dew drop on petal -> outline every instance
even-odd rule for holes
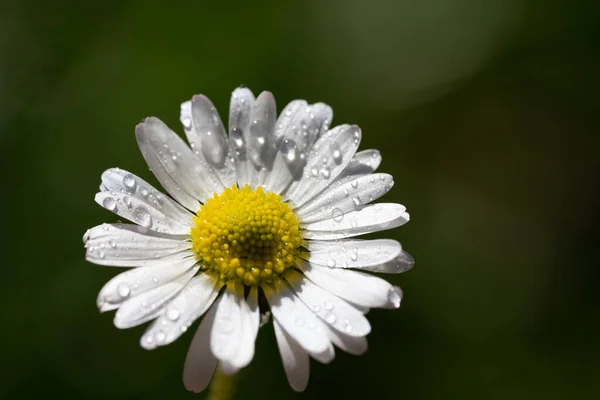
[[[326,262],[327,267],[332,268],[334,268],[336,265],[336,261],[333,259],[328,259]]]
[[[330,177],[331,172],[329,167],[328,166],[324,166],[323,168],[322,166],[320,173],[321,171],[321,176],[325,179],[329,179]]]
[[[127,189],[132,191],[135,190],[137,182],[134,176],[130,174],[128,174],[123,177],[123,183],[124,185]]]
[[[341,164],[342,160],[342,152],[340,146],[338,142],[335,141],[330,143],[329,147],[332,157],[334,161],[337,165]]]
[[[129,285],[125,283],[122,283],[117,286],[117,292],[120,297],[125,298],[129,296],[131,292]]]
[[[337,222],[341,222],[343,220],[344,216],[344,214],[342,210],[338,208],[334,208],[332,211],[332,216],[333,220]]]
[[[173,308],[169,308],[171,309],[168,309],[166,315],[168,319],[172,321],[176,321],[180,316],[180,314],[178,310]]]
[[[327,313],[325,316],[325,321],[330,324],[334,324],[335,323],[337,319],[335,315],[331,313]]]
[[[303,326],[305,324],[305,320],[301,317],[296,317],[295,320],[295,325],[301,327],[299,326]]]
[[[324,305],[325,309],[329,311],[333,310],[334,306],[332,302],[330,301],[326,301]]]
[[[108,242],[109,244],[112,248],[116,248],[117,246],[116,241],[114,239],[110,239]]]
[[[145,207],[143,206],[137,206],[134,212],[134,219],[136,223],[143,227],[148,228],[152,225],[152,219],[149,213]]]
[[[115,211],[117,207],[117,204],[114,198],[110,197],[106,197],[103,201],[102,206],[103,204],[103,207],[110,211]]]
[[[401,303],[402,296],[402,292],[401,288],[397,286],[394,286],[389,289],[388,295],[388,299],[391,304],[395,308],[399,308]]]

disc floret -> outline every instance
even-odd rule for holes
[[[249,286],[256,286],[273,281],[294,265],[295,256],[301,243],[299,221],[288,204],[282,201],[280,195],[270,192],[266,194],[260,186],[255,191],[246,184],[242,189],[234,185],[209,199],[202,205],[194,218],[195,226],[191,228],[193,248],[206,273],[223,282],[242,283]]]

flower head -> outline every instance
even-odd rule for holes
[[[334,358],[334,345],[348,353],[363,354],[370,327],[365,315],[370,308],[398,308],[402,291],[368,272],[401,273],[412,267],[414,260],[395,240],[359,240],[352,237],[401,226],[410,219],[403,206],[389,203],[369,204],[392,188],[392,176],[375,172],[381,161],[378,150],[357,151],[362,133],[357,126],[341,125],[329,130],[332,108],[322,103],[310,105],[302,100],[291,101],[277,118],[274,97],[266,91],[255,99],[251,91],[240,87],[232,93],[228,135],[214,106],[207,98],[199,94],[181,105],[181,120],[190,146],[158,119],[150,117],[136,127],[136,138],[146,162],[170,196],[164,195],[140,178],[117,167],[104,172],[96,203],[135,224],[104,224],[88,230],[84,237],[87,260],[102,265],[132,268],[110,280],[99,293],[98,306],[101,311],[117,309],[114,322],[118,328],[130,328],[154,319],[141,339],[142,348],[151,349],[176,341],[198,318],[203,317],[193,338],[184,367],[184,385],[196,393],[205,389],[217,367],[231,375],[251,362],[262,313],[272,312],[275,333],[288,380],[294,390],[303,391],[308,382],[309,356],[325,364]]]

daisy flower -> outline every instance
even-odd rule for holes
[[[369,204],[390,190],[393,184],[392,175],[375,172],[382,159],[378,150],[357,151],[362,133],[356,125],[341,125],[328,129],[333,115],[329,105],[296,100],[288,104],[277,118],[274,96],[265,91],[256,98],[246,87],[234,90],[230,105],[228,134],[210,99],[200,94],[182,104],[180,118],[190,146],[158,119],[151,117],[136,126],[136,137],[142,155],[168,195],[164,195],[141,178],[120,168],[105,170],[95,202],[132,223],[102,224],[87,231],[84,237],[87,260],[98,265],[132,268],[110,280],[101,290],[96,301],[100,311],[116,310],[114,321],[116,328],[130,328],[153,320],[140,340],[142,348],[153,349],[176,341],[198,318],[203,317],[194,335],[185,361],[183,379],[186,388],[197,393],[205,389],[217,368],[227,376],[250,364],[260,324],[270,314],[288,382],[295,391],[305,390],[309,375],[309,357],[326,364],[334,359],[334,346],[356,356],[366,351],[370,324],[364,315],[372,308],[399,308],[402,296],[401,289],[367,272],[400,273],[412,267],[414,261],[396,240],[360,240],[353,237],[400,226],[410,219],[402,205],[390,203]]]

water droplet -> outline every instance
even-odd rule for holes
[[[169,308],[167,311],[166,315],[168,319],[172,321],[176,321],[180,316],[180,312],[176,309],[172,308]]]
[[[134,176],[130,174],[128,174],[123,177],[123,183],[126,188],[131,191],[135,190],[137,182]]]
[[[125,204],[127,207],[131,207],[132,201],[131,203],[131,199],[128,196],[124,196],[123,200]]]
[[[192,123],[191,119],[188,117],[186,117],[181,120],[181,121],[185,129],[191,129]]]
[[[112,248],[116,248],[117,246],[116,241],[114,239],[110,239],[108,242],[109,244]]]
[[[313,309],[315,313],[319,313],[321,310],[321,306],[319,305],[315,305],[314,304]]]
[[[317,168],[316,167],[312,167],[311,169],[311,173],[313,177],[317,177],[319,172]]]
[[[299,326],[303,326],[305,324],[305,320],[301,317],[296,317],[295,320],[295,325],[301,327]]]
[[[117,292],[120,297],[125,298],[129,296],[131,292],[129,285],[125,283],[122,283],[117,286]]]
[[[352,331],[353,329],[351,325],[350,324],[346,324],[344,327],[344,331],[347,333],[353,332]]]
[[[330,268],[334,268],[336,265],[336,261],[333,259],[329,259],[326,261],[326,265]]]
[[[330,324],[334,324],[335,323],[337,319],[335,315],[331,313],[327,313],[325,316],[325,318],[326,322]]]
[[[331,172],[329,167],[327,166],[325,166],[321,168],[321,175],[324,179],[328,179],[330,178],[330,174]]]
[[[397,286],[394,286],[389,289],[388,296],[388,300],[394,308],[399,308],[401,303],[402,296],[402,292],[401,288]]]
[[[355,206],[356,207],[357,207],[361,205],[361,201],[359,197],[355,197],[352,199]]]
[[[334,141],[330,143],[329,147],[332,157],[334,161],[337,165],[341,164],[343,158],[342,156],[342,152],[339,143]]]
[[[333,303],[330,301],[326,301],[324,304],[325,309],[329,311],[331,311],[334,307]]]
[[[357,253],[353,253],[351,256],[352,261],[357,261],[358,259],[358,255]]]
[[[344,214],[342,210],[338,208],[334,208],[332,211],[332,216],[333,220],[337,222],[341,222],[343,220],[344,216]]]
[[[109,226],[105,224],[104,223],[102,227],[104,231],[108,231],[109,230]]]
[[[102,206],[103,204],[103,207],[110,211],[115,211],[117,207],[117,204],[114,198],[110,197],[106,197],[103,201]]]
[[[149,193],[147,188],[142,186],[141,186],[139,190],[140,194],[144,197],[148,196]]]
[[[148,344],[152,344],[154,342],[154,338],[153,335],[147,335],[145,338],[146,343]]]
[[[138,223],[139,225],[143,227],[148,228],[152,225],[152,219],[147,209],[143,206],[138,206],[134,211],[134,221]]]
[[[283,159],[292,174],[297,175],[301,173],[304,166],[304,160],[300,157],[300,153],[297,145],[292,139],[286,139],[281,142],[279,150],[283,157]]]
[[[166,335],[164,331],[161,330],[157,333],[156,338],[158,342],[162,342],[165,341],[166,337]]]
[[[243,130],[238,127],[236,127],[231,130],[230,134],[230,138],[236,150],[240,150],[244,148],[244,135]]]
[[[358,180],[355,180],[351,182],[352,189],[353,188],[355,188],[355,190],[358,186]]]

